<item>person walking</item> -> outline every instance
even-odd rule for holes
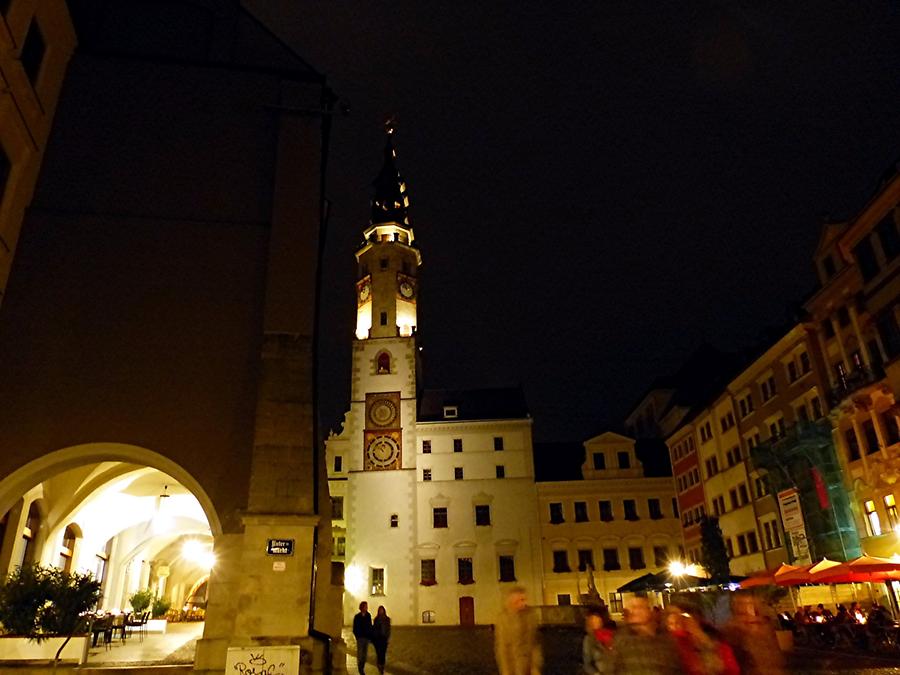
[[[521,587],[514,587],[507,595],[503,609],[497,619],[495,626],[495,654],[500,675],[540,675],[543,661],[539,635],[537,618],[527,604],[525,589]]]
[[[646,597],[635,596],[626,601],[624,614],[626,626],[618,630],[613,641],[614,671],[618,675],[679,675],[683,672],[678,654],[671,637],[659,629]]]
[[[376,660],[379,673],[384,674],[386,661],[386,655],[391,629],[391,619],[387,614],[384,606],[379,606],[373,624],[372,642],[376,653]]]
[[[785,672],[783,656],[776,639],[774,623],[763,609],[758,599],[750,593],[739,591],[732,595],[732,618],[724,630],[725,637],[733,649],[742,673],[749,675],[779,675]]]
[[[582,644],[582,667],[584,675],[605,675],[612,673],[613,663],[612,645],[614,634],[613,629],[615,625],[610,619],[605,607],[591,607],[586,611],[585,622],[585,634]]]
[[[359,611],[355,616],[353,622],[353,634],[357,643],[357,657],[358,671],[360,675],[364,675],[369,642],[373,639],[373,623],[372,618],[368,611],[368,603],[364,601],[359,604]]]

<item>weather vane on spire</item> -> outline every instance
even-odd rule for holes
[[[384,128],[387,135],[392,135],[396,129],[397,117],[397,113],[393,113],[389,115],[384,123]]]

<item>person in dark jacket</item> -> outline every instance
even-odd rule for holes
[[[384,606],[379,606],[373,624],[373,633],[372,642],[376,652],[376,660],[379,673],[385,673],[386,653],[390,637],[391,625],[391,621]]]
[[[364,601],[359,604],[359,611],[355,616],[353,622],[353,633],[357,643],[357,653],[358,671],[360,675],[364,675],[369,642],[373,639],[373,623],[372,618],[368,611],[368,603]]]

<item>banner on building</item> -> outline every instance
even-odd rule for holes
[[[794,559],[793,564],[810,564],[811,560],[805,528],[805,524],[798,491],[795,487],[779,492],[777,496],[781,515],[783,528],[786,536],[789,540]]]

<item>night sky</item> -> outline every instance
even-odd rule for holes
[[[347,404],[354,311],[355,248],[367,223],[371,181],[380,167],[384,118],[396,112],[399,165],[411,192],[411,219],[423,256],[419,318],[428,387],[471,387],[521,383],[533,412],[536,440],[583,440],[620,418],[658,374],[670,372],[704,340],[723,348],[745,348],[767,326],[783,323],[815,284],[811,258],[824,217],[848,217],[864,206],[882,175],[900,156],[900,2],[822,2],[612,0],[564,3],[391,1],[318,3],[259,0],[247,3],[321,72],[352,111],[334,123],[328,192],[332,207],[325,271],[322,418],[327,426],[339,420]]]

